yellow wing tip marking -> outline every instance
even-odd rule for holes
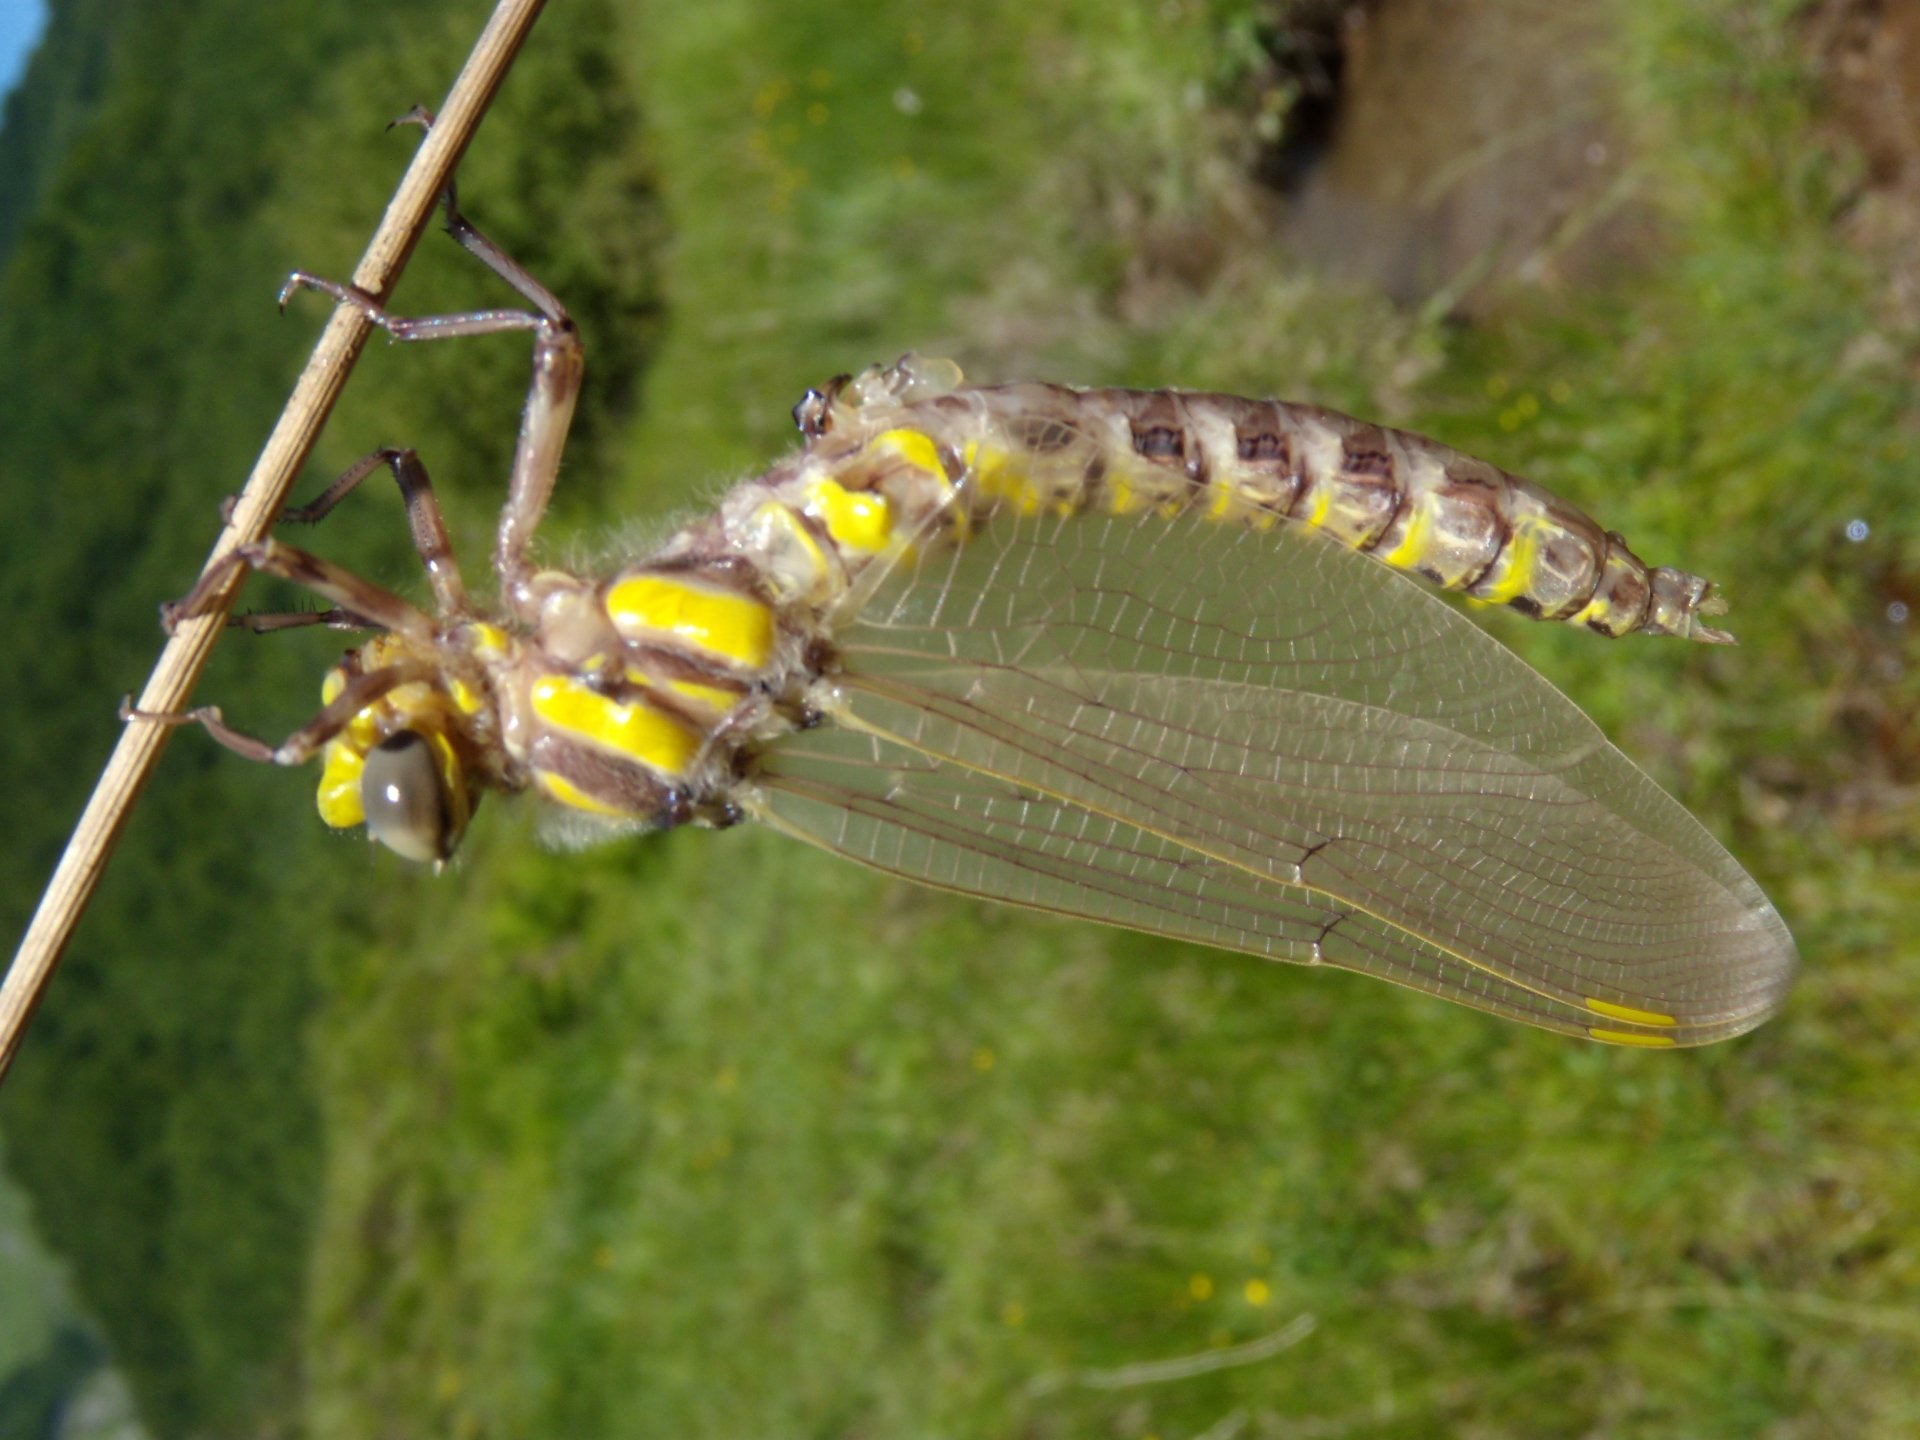
[[[1674,1027],[1678,1022],[1675,1016],[1585,996],[1584,1003],[1588,1009],[1601,1016],[1647,1027]],[[1674,1036],[1621,1030],[1603,1027],[1589,1027],[1587,1032],[1592,1039],[1603,1043],[1642,1048],[1671,1048],[1678,1044]]]
[[[1678,1024],[1676,1017],[1664,1013],[1641,1009],[1586,996],[1584,1003],[1590,1010],[1604,1017],[1647,1026],[1672,1027]]]
[[[1673,1036],[1645,1034],[1594,1027],[1588,1027],[1587,1033],[1594,1041],[1628,1047],[1649,1048],[1673,1048],[1678,1044]]]

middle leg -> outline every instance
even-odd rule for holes
[[[583,377],[584,357],[578,329],[559,300],[516,261],[469,222],[459,208],[452,183],[443,197],[448,230],[455,240],[508,283],[535,309],[530,311],[495,310],[417,317],[393,316],[366,291],[296,271],[281,292],[282,306],[299,289],[314,289],[357,308],[397,341],[420,341],[527,329],[535,336],[532,374],[510,476],[509,493],[498,523],[494,562],[506,605],[522,619],[536,619],[539,604],[527,551],[550,500]],[[430,126],[431,117],[420,111],[408,120]]]
[[[341,475],[313,502],[284,511],[281,522],[308,525],[319,523],[368,476],[384,466],[390,469],[403,497],[412,541],[428,576],[441,616],[463,617],[471,613],[470,603],[444,519],[425,468],[412,448],[385,448],[363,458]]]

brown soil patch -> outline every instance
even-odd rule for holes
[[[1865,169],[1843,217],[1847,232],[1886,275],[1891,289],[1892,313],[1904,329],[1920,328],[1920,7],[1911,0],[1826,0],[1808,13],[1806,31],[1821,81],[1824,107],[1839,140],[1859,154]]]
[[[1514,286],[1551,288],[1588,281],[1595,271],[1643,255],[1652,237],[1651,221],[1633,202],[1626,153],[1611,122],[1616,109],[1610,69],[1603,61],[1608,7],[1553,0],[1377,0],[1348,7],[1341,43],[1341,72],[1324,149],[1299,179],[1281,226],[1281,238],[1314,263],[1377,286],[1403,302],[1438,300],[1450,310],[1472,313],[1494,307]]]

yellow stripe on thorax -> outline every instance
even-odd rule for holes
[[[540,789],[550,798],[557,802],[587,813],[609,817],[628,817],[626,812],[597,800],[563,777],[548,771],[536,770],[535,780]]]
[[[718,685],[683,679],[663,678],[639,666],[629,665],[625,671],[626,680],[633,685],[663,690],[702,709],[716,720],[730,712],[741,700],[744,692]]]
[[[765,577],[782,601],[795,598],[816,601],[826,600],[834,589],[835,571],[830,565],[827,555],[799,514],[783,501],[767,500],[754,511],[746,528],[746,542],[762,555]]]
[[[609,590],[605,602],[609,618],[624,639],[642,639],[665,634],[686,646],[733,665],[749,669],[762,668],[770,658],[774,640],[774,617],[770,608],[753,597],[669,575],[636,574],[617,581]]]
[[[726,715],[742,698],[740,694],[721,687],[684,680],[670,680],[665,682],[665,688],[681,698],[689,700],[704,707],[716,715]]]
[[[877,434],[863,449],[863,457],[886,466],[905,466],[932,481],[935,493],[930,497],[924,494],[924,487],[917,487],[911,492],[916,498],[906,506],[915,513],[936,509],[946,511],[946,522],[955,538],[964,539],[968,531],[968,517],[965,510],[950,506],[956,491],[955,478],[935,441],[926,433],[906,428],[894,428]],[[889,537],[903,556],[912,556],[914,547],[906,537],[895,534]],[[889,513],[889,528],[897,531],[899,518]]]
[[[467,629],[468,642],[471,653],[481,660],[495,660],[504,657],[510,650],[512,643],[507,633],[498,626],[484,622],[474,622]]]
[[[546,675],[535,681],[529,695],[534,714],[549,727],[570,737],[640,763],[670,778],[684,775],[701,748],[699,734],[641,700],[623,703],[601,694],[571,675]]]
[[[484,697],[466,681],[458,676],[449,676],[448,681],[448,692],[455,705],[463,714],[471,716],[479,713],[484,703]]]

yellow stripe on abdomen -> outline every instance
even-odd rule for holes
[[[1485,603],[1506,604],[1528,594],[1533,584],[1541,553],[1543,537],[1555,528],[1531,517],[1524,517],[1514,523],[1511,533],[1492,570],[1469,588],[1469,594]]]
[[[1388,565],[1400,570],[1414,570],[1426,559],[1433,546],[1434,527],[1430,506],[1416,503],[1406,522],[1404,534],[1390,550],[1375,548],[1374,555]]]

